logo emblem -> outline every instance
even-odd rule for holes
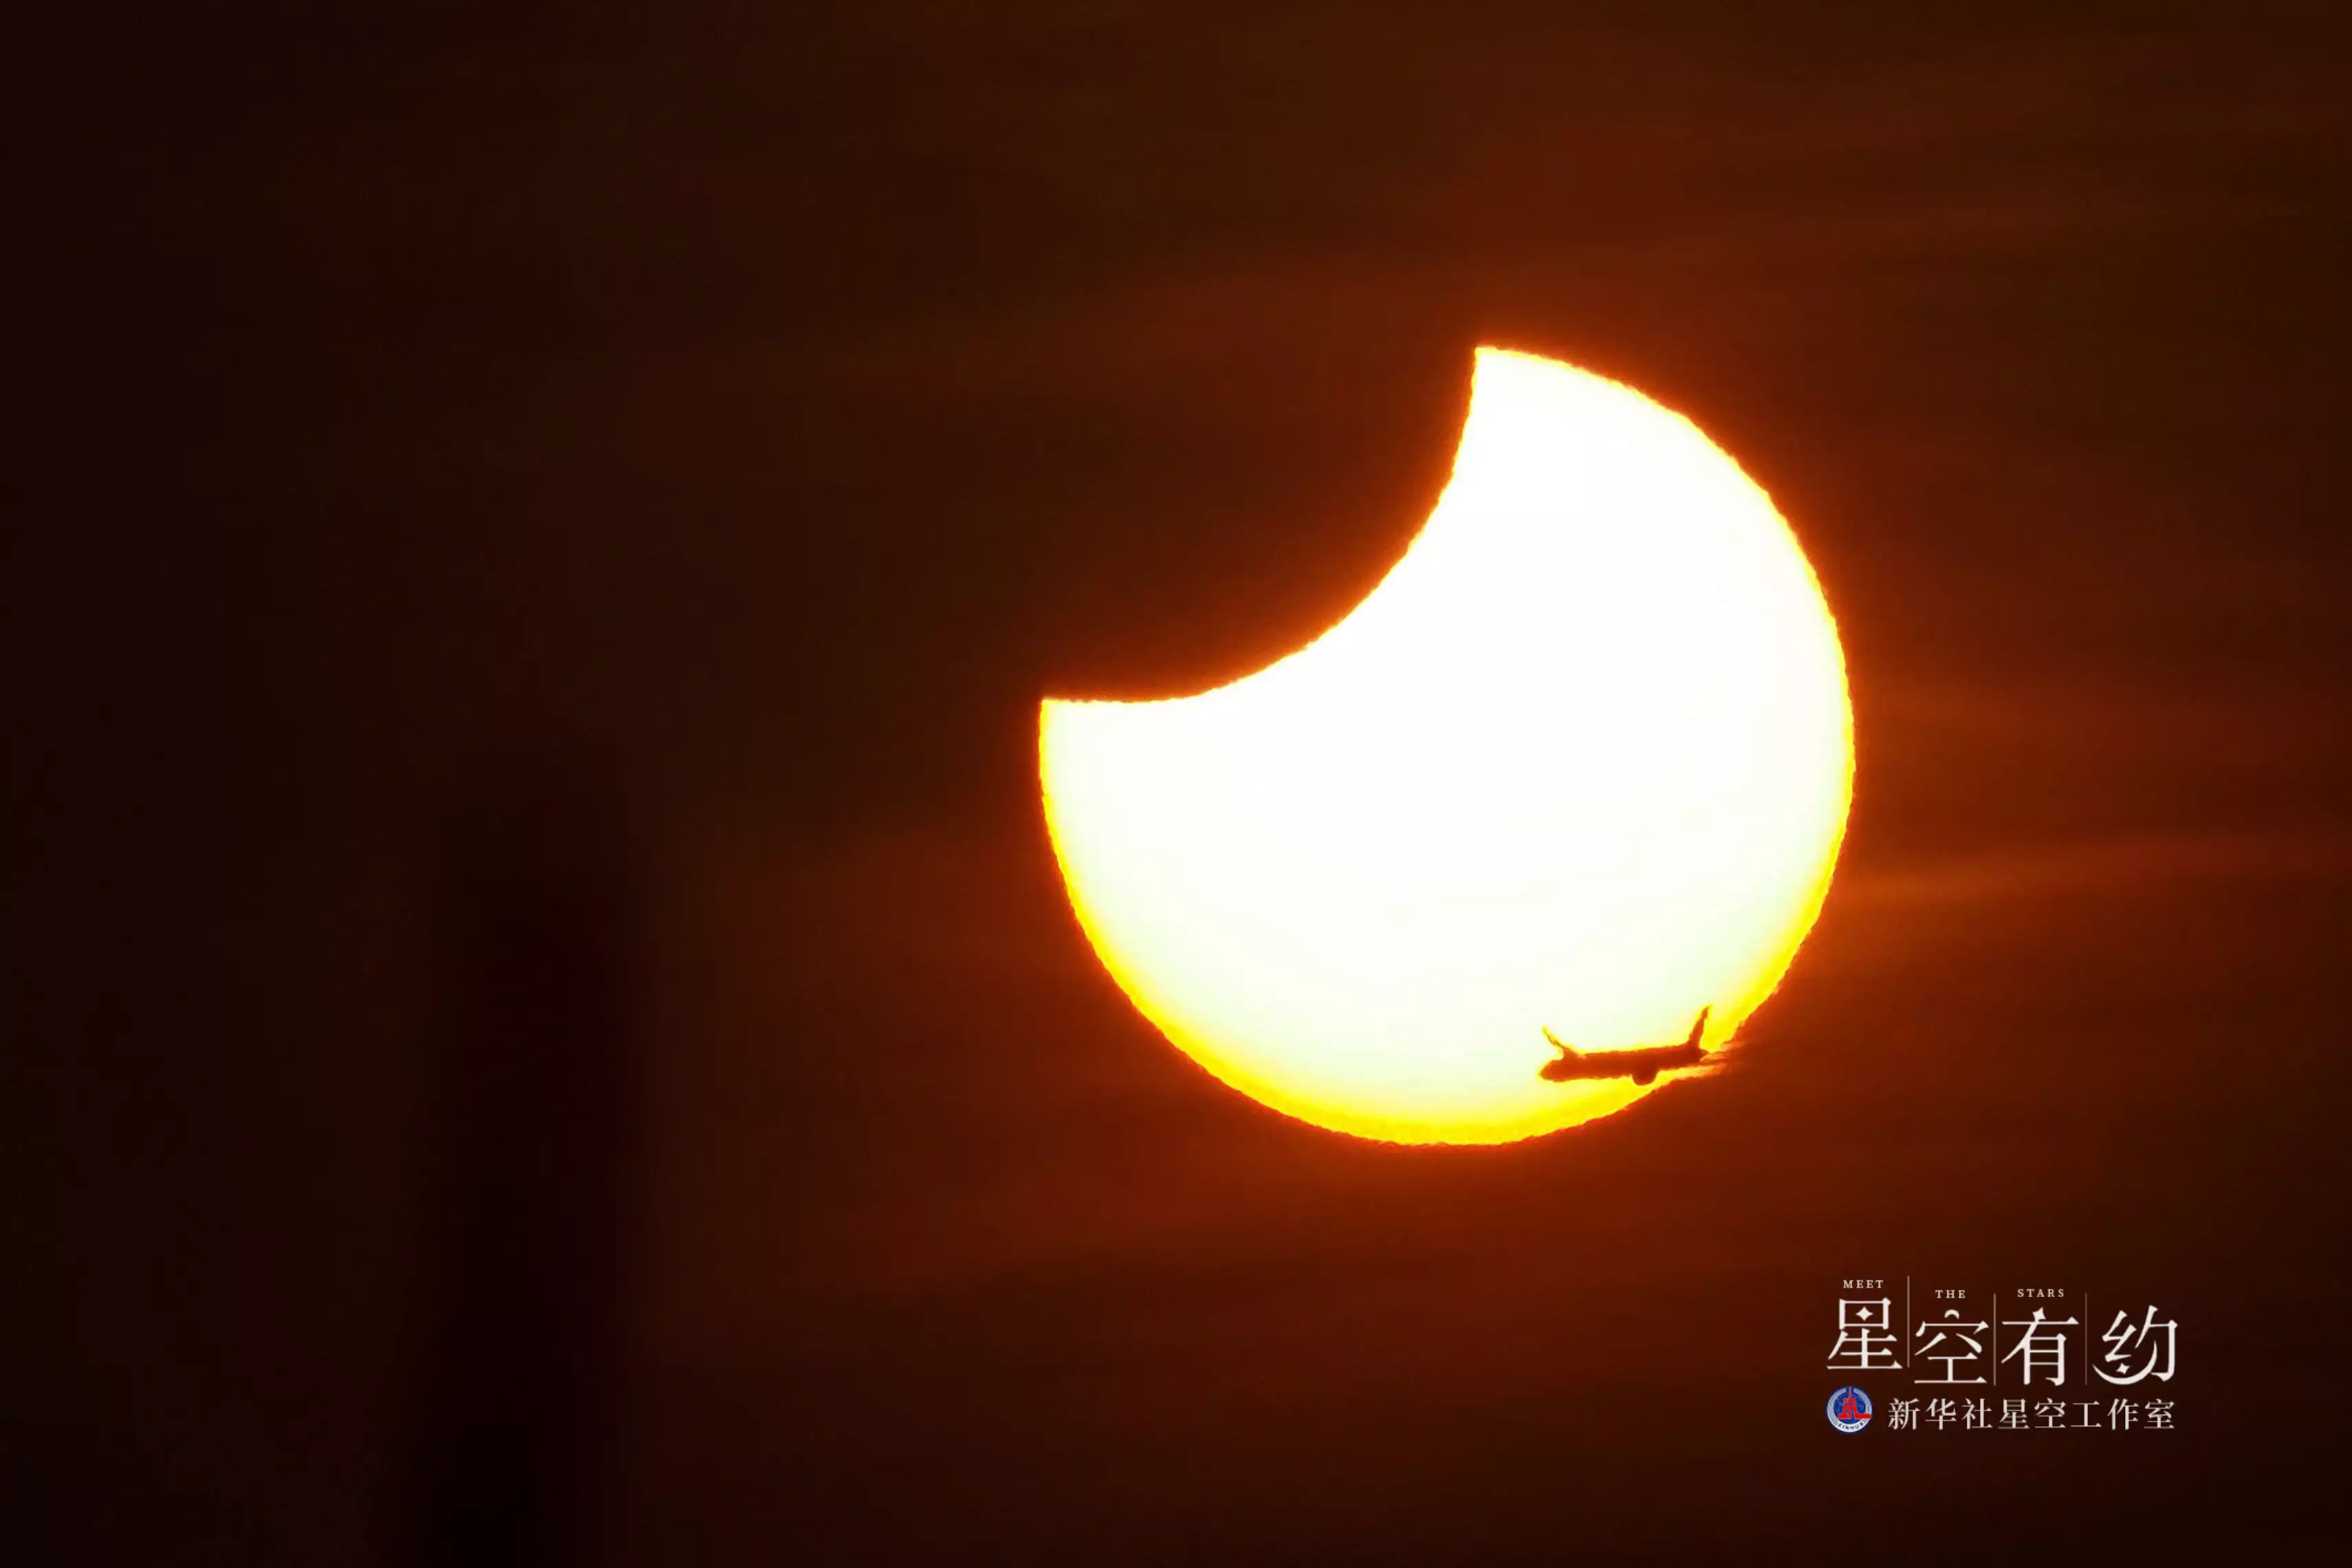
[[[1829,1397],[1826,1412],[1830,1424],[1839,1431],[1849,1434],[1859,1432],[1868,1425],[1873,1415],[1873,1405],[1868,1395],[1858,1387],[1850,1385],[1839,1389]]]

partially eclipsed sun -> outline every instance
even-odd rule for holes
[[[1801,547],[1763,491],[1692,424],[1624,386],[1533,355],[1482,349],[1454,471],[1433,514],[1401,562],[1352,614],[1307,647],[1236,683],[1187,699],[1137,703],[1047,700],[1039,749],[1046,817],[1074,906],[1098,954],[1130,998],[1173,1042],[1222,1080],[1272,1107],[1322,1127],[1402,1142],[1505,1142],[1608,1115],[1650,1091],[1625,1078],[1547,1082],[1545,1028],[1589,1053],[1681,1039],[1707,1005],[1706,1045],[1721,1047],[1784,973],[1827,891],[1851,797],[1851,717],[1837,631]]]

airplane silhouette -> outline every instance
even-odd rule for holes
[[[1539,1068],[1539,1077],[1554,1082],[1631,1077],[1636,1087],[1648,1087],[1662,1071],[1702,1065],[1713,1059],[1713,1055],[1703,1048],[1701,1042],[1712,1005],[1702,1008],[1687,1038],[1680,1044],[1583,1053],[1558,1039],[1548,1027],[1542,1028],[1546,1037],[1561,1054]]]

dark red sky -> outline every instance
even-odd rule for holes
[[[419,4],[351,21],[258,5],[44,39],[33,151],[58,216],[28,226],[32,365],[9,858],[27,928],[5,963],[18,1357],[5,1458],[26,1562],[1634,1563],[1825,1550],[1919,1561],[2317,1559],[2338,1448],[2328,1316],[2344,1292],[2339,958],[2352,931],[2352,638],[2343,609],[2352,148],[2344,40],[2265,6],[1973,6],[1894,25],[1856,6],[902,6],[665,8],[629,21],[520,5],[488,19]],[[1736,1069],[1584,1131],[1502,1151],[1401,1152],[1300,1128],[1211,1083],[1129,1010],[1066,913],[1033,801],[1036,698],[1183,691],[1251,669],[1338,617],[1391,563],[1443,482],[1479,342],[1570,357],[1690,414],[1771,490],[1810,549],[1847,640],[1861,761],[1848,856],[1821,926]],[[1839,1278],[1866,1272],[2160,1302],[2182,1322],[2179,1433],[1835,1435],[1820,1417]]]

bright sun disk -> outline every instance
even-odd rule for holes
[[[1797,541],[1761,489],[1689,422],[1623,386],[1555,362],[1487,348],[1477,355],[1471,405],[1451,482],[1406,555],[1354,612],[1310,645],[1253,676],[1189,699],[1136,703],[1048,700],[1041,711],[1040,767],[1047,821],[1076,911],[1112,976],[1168,1037],[1220,1079],[1270,1106],[1328,1129],[1406,1142],[1501,1142],[1586,1121],[1651,1092],[1625,1079],[1548,1083],[1544,1026],[1588,1051],[1678,1040],[1709,1005],[1708,1046],[1721,1047],[1777,984],[1820,910],[1848,812],[1852,721],[1835,626]]]

